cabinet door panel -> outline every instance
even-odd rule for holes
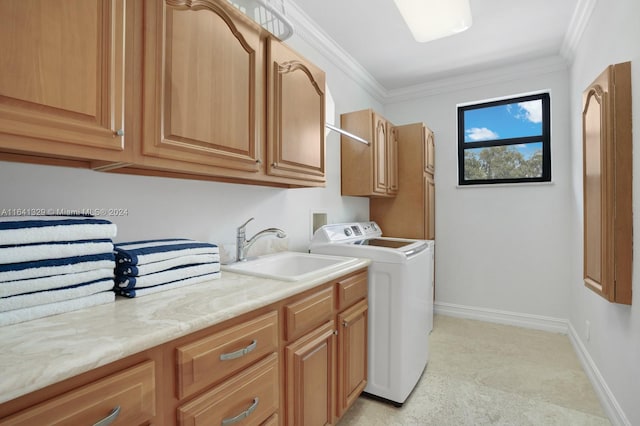
[[[296,178],[321,182],[325,182],[325,145],[324,136],[325,114],[325,73],[276,40],[270,38],[268,52],[268,78],[269,90],[268,103],[269,107],[268,134],[268,173],[272,175]]]
[[[387,123],[387,133],[388,137],[387,146],[387,194],[393,196],[397,194],[399,189],[398,168],[398,141],[396,132],[391,123]]]
[[[258,171],[259,116],[261,99],[259,92],[262,88],[261,43],[258,29],[234,17],[223,7],[211,0],[194,3],[186,1],[147,1],[145,5],[146,32],[145,47],[145,92],[143,154],[153,156],[247,171]]]
[[[373,159],[374,165],[374,181],[373,192],[380,194],[387,194],[387,129],[386,120],[374,113],[373,117],[374,135],[373,145],[374,153]]]
[[[287,378],[286,382],[287,390],[287,425],[292,426],[303,425],[307,426],[328,425],[333,423],[334,374],[333,370],[335,346],[334,321],[330,321],[311,333],[286,347],[286,366]]]
[[[425,239],[431,240],[435,239],[435,185],[433,177],[429,174],[425,174],[424,179],[424,187],[426,192],[425,199],[425,218],[424,216],[425,224]]]
[[[425,136],[426,140],[425,149],[425,171],[434,175],[435,171],[435,147],[434,136],[433,132],[428,129],[425,129]]]
[[[339,329],[338,348],[338,410],[337,414],[340,418],[353,403],[365,388],[367,381],[367,318],[368,308],[367,301],[363,300],[338,316]]]
[[[17,150],[77,157],[91,157],[84,148],[98,148],[106,151],[101,154],[94,150],[92,159],[101,159],[103,155],[112,155],[123,150],[124,136],[115,134],[119,130],[124,131],[124,2],[120,0],[103,1],[95,0],[27,0],[0,2],[0,16],[4,17],[0,29],[0,39],[3,49],[0,59],[0,147]]]

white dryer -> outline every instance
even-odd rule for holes
[[[311,253],[327,254],[372,259],[369,267],[368,382],[364,392],[368,394],[400,406],[404,403],[424,371],[429,359],[429,335],[433,326],[433,271],[434,241],[383,237],[377,223],[370,222],[332,224],[321,227],[314,234],[310,248]]]

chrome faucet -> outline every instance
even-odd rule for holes
[[[245,229],[248,223],[255,219],[253,217],[237,228],[236,249],[236,261],[240,262],[242,261],[246,261],[246,254],[249,248],[261,237],[269,235],[274,235],[279,238],[283,238],[287,237],[286,232],[278,228],[268,228],[258,232],[248,240],[246,240],[246,234]]]

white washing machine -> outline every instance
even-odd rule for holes
[[[368,384],[363,392],[400,406],[404,403],[424,371],[429,359],[429,337],[433,324],[433,271],[434,241],[383,237],[377,223],[370,222],[332,224],[321,227],[314,234],[310,248],[311,253],[328,254],[372,259],[369,269],[368,360]]]

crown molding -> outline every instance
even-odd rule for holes
[[[317,25],[294,1],[287,1],[287,17],[294,23],[294,33],[319,52],[351,78],[379,102],[383,103],[387,95],[387,90],[358,62]]]
[[[567,60],[557,54],[523,61],[479,71],[471,68],[457,76],[448,77],[389,91],[385,101],[386,105],[434,95],[451,92],[526,78],[530,76],[537,76],[567,70],[568,66]]]
[[[396,103],[427,96],[520,79],[527,76],[546,74],[568,69],[578,44],[594,10],[597,0],[579,0],[564,38],[559,54],[524,60],[512,63],[497,65],[491,68],[470,67],[457,75],[431,80],[421,84],[389,90],[384,87],[359,63],[309,17],[293,0],[288,0],[287,5],[287,16],[294,24],[295,34],[320,53],[366,91],[375,99],[382,104]]]
[[[573,60],[577,47],[588,24],[595,8],[598,0],[578,0],[578,3],[574,12],[560,49],[560,53],[570,64]]]

